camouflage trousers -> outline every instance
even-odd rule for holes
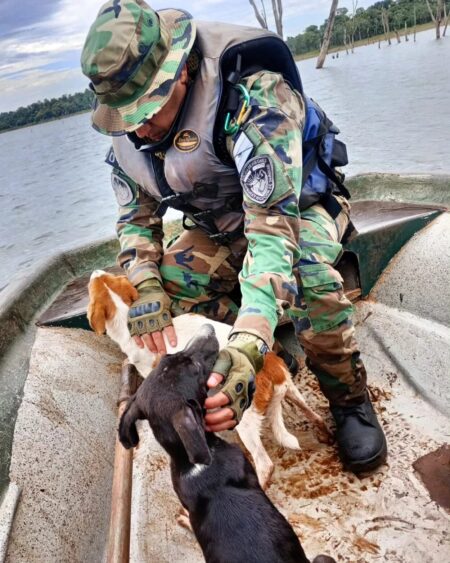
[[[353,308],[343,291],[341,274],[333,268],[343,252],[341,242],[349,221],[349,204],[344,198],[340,198],[343,209],[334,221],[321,205],[317,204],[302,212],[300,235],[301,259],[295,268],[298,290],[295,304],[289,311],[298,339],[307,357],[307,365],[317,377],[323,392],[332,404],[348,405],[360,402],[366,394],[366,373],[354,335],[354,328],[351,318]],[[246,239],[240,239],[230,247],[216,245],[198,228],[184,233],[166,249],[160,269],[165,289],[172,300],[172,310],[174,315],[190,312],[196,312],[218,321],[233,324],[238,312],[239,295],[238,276],[246,249]]]

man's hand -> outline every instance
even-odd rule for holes
[[[219,393],[206,399],[204,407],[208,410],[218,409],[217,411],[207,413],[205,417],[206,430],[215,432],[233,428],[241,419],[246,408],[250,406],[255,388],[255,375],[263,366],[263,354],[262,349],[266,348],[265,344],[255,336],[245,333],[239,333],[231,343],[220,352],[207,383],[210,389],[215,387],[225,381]]]
[[[165,335],[172,346],[176,346],[177,341],[170,311],[170,300],[157,279],[151,279],[143,282],[136,287],[139,293],[139,299],[132,304],[128,313],[128,320],[130,332],[138,346],[142,349],[145,345],[153,353],[165,354],[167,352],[163,335]]]

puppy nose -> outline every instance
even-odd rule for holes
[[[196,335],[196,337],[203,338],[209,338],[216,334],[215,333],[213,326],[209,324],[204,324],[198,331]]]

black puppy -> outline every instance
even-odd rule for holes
[[[137,419],[147,419],[157,440],[170,456],[173,486],[184,508],[188,511],[192,528],[208,563],[291,563],[309,563],[294,530],[261,489],[255,471],[238,446],[229,444],[212,433],[204,433],[202,406],[207,396],[206,382],[218,354],[219,346],[212,325],[205,325],[193,340],[189,342],[184,351],[165,356],[131,399],[120,421],[119,436],[124,447],[129,448],[137,445],[139,439],[135,424]],[[316,558],[317,563],[335,560]]]

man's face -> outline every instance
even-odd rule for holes
[[[188,78],[186,65],[182,70],[179,78],[169,99],[157,114],[135,131],[136,135],[141,139],[150,143],[158,142],[164,138],[170,130],[174,121],[185,98],[187,90]]]

